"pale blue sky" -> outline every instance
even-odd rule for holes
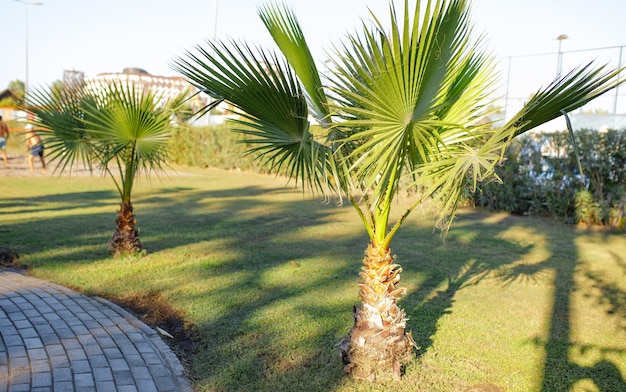
[[[29,15],[29,84],[33,87],[49,84],[63,76],[63,71],[73,69],[85,72],[88,76],[108,72],[119,72],[125,67],[133,66],[143,68],[155,75],[173,76],[178,75],[170,68],[171,60],[216,34],[218,38],[236,38],[267,45],[271,42],[257,15],[257,7],[263,0],[41,0],[42,6],[27,6],[15,0],[0,0],[0,24],[4,32],[0,65],[0,89],[5,88],[11,80],[25,78],[25,45],[26,7]],[[593,48],[626,45],[626,0],[473,0],[472,15],[478,30],[486,32],[489,47],[500,57],[540,53],[553,54],[535,58],[532,62],[538,69],[527,73],[540,74],[541,81],[531,82],[534,89],[550,81],[556,70],[557,35],[567,34],[570,38],[562,42],[565,69],[594,57],[617,63],[620,51],[580,54],[566,54],[571,51]],[[324,50],[340,40],[346,31],[353,31],[363,18],[368,19],[368,6],[385,22],[389,1],[383,0],[284,0],[294,8],[311,46],[320,59]],[[216,3],[218,20],[215,26]]]

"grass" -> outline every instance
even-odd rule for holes
[[[5,177],[0,204],[0,247],[20,254],[19,262],[28,267],[32,274],[91,294],[114,298],[123,303],[152,300],[175,316],[182,316],[193,343],[179,350],[197,391],[626,391],[626,238],[625,234],[560,225],[545,220],[464,210],[444,242],[432,229],[432,221],[418,212],[406,222],[391,246],[404,270],[401,283],[409,289],[401,304],[409,316],[409,327],[420,347],[415,361],[407,367],[402,382],[380,386],[344,378],[335,342],[351,328],[351,306],[357,303],[357,277],[367,237],[351,207],[338,208],[284,187],[284,182],[267,176],[182,168],[182,174],[141,182],[135,189],[134,206],[147,256],[133,259],[111,259],[105,248],[113,232],[118,199],[110,179],[95,177]]]

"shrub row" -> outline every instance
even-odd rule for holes
[[[549,216],[567,223],[582,223],[622,228],[626,227],[626,130],[610,130],[603,132],[587,129],[575,131],[574,144],[569,132],[543,133],[528,134],[518,138],[506,154],[504,163],[495,170],[503,182],[482,183],[470,197],[475,205],[495,210],[503,210],[516,214]]]
[[[204,168],[209,167],[231,170],[258,171],[258,167],[252,156],[244,154],[246,147],[241,141],[242,135],[231,131],[231,125],[221,124],[202,127],[187,125],[180,127],[172,138],[169,148],[169,158],[171,162],[185,166],[198,167]]]
[[[576,157],[574,145],[568,132],[526,134],[516,139],[506,154],[504,163],[495,169],[503,183],[494,181],[480,184],[475,191],[469,194],[470,203],[488,209],[506,211],[516,214],[549,216],[567,223],[581,223],[626,228],[626,130],[610,130],[606,132],[585,129],[574,132],[580,162]],[[172,139],[169,151],[171,161],[180,165],[263,172],[251,155],[245,155],[246,146],[241,141],[243,136],[230,130],[232,125],[225,124],[202,127],[187,126],[180,128]]]

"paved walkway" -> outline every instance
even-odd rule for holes
[[[183,369],[178,359],[157,333],[128,312],[104,299],[84,296],[58,285],[24,275],[15,270],[0,268],[0,392],[27,391],[86,391],[112,391],[191,392],[190,384],[183,374]]]

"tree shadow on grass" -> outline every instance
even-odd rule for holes
[[[196,293],[184,292],[177,293],[183,302],[209,306],[221,305],[215,316],[196,325],[199,345],[194,349],[194,377],[200,389],[238,391],[261,390],[290,391],[296,390],[309,391],[332,390],[342,377],[341,364],[335,346],[339,336],[348,330],[351,319],[350,306],[355,297],[342,299],[337,304],[313,300],[329,295],[356,280],[359,263],[348,262],[361,253],[366,241],[366,236],[341,235],[332,239],[332,244],[323,238],[295,234],[332,222],[336,207],[308,201],[304,212],[301,200],[280,201],[251,199],[243,204],[218,199],[213,206],[217,211],[204,216],[192,226],[197,231],[201,227],[221,240],[217,246],[237,250],[237,259],[223,261],[210,261],[210,252],[220,251],[213,244],[207,245],[207,259],[186,267],[185,273],[192,279],[206,282],[207,287]],[[312,263],[319,259],[328,261],[329,265],[317,266]]]
[[[622,329],[626,328],[626,291],[612,279],[584,264],[580,259],[576,244],[562,240],[561,230],[575,230],[572,226],[565,227],[552,223],[537,231],[544,239],[550,255],[540,262],[525,260],[536,250],[534,244],[503,239],[500,235],[515,226],[533,232],[541,221],[537,219],[507,216],[496,223],[490,220],[481,220],[487,216],[477,211],[463,216],[452,229],[447,240],[439,246],[413,248],[409,251],[395,243],[394,249],[398,250],[398,262],[405,267],[405,271],[418,270],[425,279],[400,302],[409,316],[408,329],[412,331],[419,349],[418,357],[426,354],[431,348],[442,317],[453,312],[455,297],[459,291],[482,282],[489,284],[550,284],[554,285],[553,304],[546,339],[535,339],[532,343],[545,351],[541,391],[569,391],[576,385],[593,385],[600,391],[626,391],[625,365],[626,347],[611,347],[579,343],[573,335],[572,316],[572,301],[577,290],[591,290],[583,296],[590,298],[616,320],[615,325]],[[401,245],[410,238],[424,238],[422,232],[405,225],[403,234],[398,239]],[[613,254],[614,261],[623,271],[622,276],[626,276],[626,260],[623,255]],[[591,284],[583,286],[577,283],[582,276]],[[500,249],[499,254],[491,254],[491,249]]]
[[[626,391],[626,346],[616,347],[607,347],[602,345],[579,343],[575,336],[571,322],[574,308],[573,298],[581,291],[583,296],[592,300],[596,306],[603,308],[605,313],[615,320],[614,326],[606,325],[607,329],[626,326],[626,292],[587,264],[582,262],[576,252],[576,243],[568,246],[554,246],[553,252],[568,252],[569,263],[555,263],[550,266],[555,272],[554,282],[555,288],[553,305],[547,341],[539,341],[535,342],[545,349],[546,355],[544,367],[544,376],[541,391],[567,392],[571,390],[581,382],[589,390],[596,389],[602,392]],[[624,256],[614,255],[614,262],[622,267],[622,276],[626,276],[625,261]],[[590,286],[579,283],[581,276],[591,282]],[[553,238],[555,244],[558,244],[558,238]],[[621,371],[618,365],[621,361]]]
[[[108,254],[107,245],[115,229],[116,214],[119,207],[119,195],[114,191],[99,190],[46,195],[24,198],[10,198],[0,199],[0,212],[19,222],[4,225],[0,221],[0,233],[5,233],[0,240],[0,246],[21,254],[41,252],[50,253],[46,262],[63,263],[80,261],[87,262],[101,259]],[[135,198],[134,205],[140,236],[148,252],[157,251],[200,241],[210,235],[205,231],[234,214],[222,200],[246,196],[252,198],[268,193],[282,192],[282,188],[265,188],[252,186],[218,191],[202,191],[188,187],[166,187]],[[206,203],[216,203],[209,213],[204,213]],[[47,218],[31,217],[35,213],[45,213]],[[104,208],[107,212],[86,212]],[[249,200],[248,207],[259,204]]]
[[[195,246],[208,240],[218,240],[218,245],[208,244],[202,252],[190,251],[191,263],[171,266],[171,271],[185,275],[199,286],[196,290],[181,290],[164,280],[153,287],[176,297],[176,303],[200,307],[216,306],[194,326],[195,338],[191,356],[192,374],[199,387],[210,390],[240,390],[309,391],[332,390],[342,382],[341,362],[335,347],[336,341],[349,330],[352,320],[350,308],[357,300],[358,271],[367,239],[365,233],[348,234],[341,225],[331,228],[328,236],[295,235],[299,231],[323,226],[336,220],[336,207],[297,198],[279,199],[286,189],[245,186],[222,190],[202,190],[186,187],[166,187],[138,197],[135,202],[142,240],[148,251],[156,253],[173,248]],[[425,277],[400,303],[409,315],[409,330],[413,331],[422,355],[430,349],[440,318],[454,310],[454,297],[459,291],[482,281],[490,273],[504,285],[519,280],[536,279],[547,271],[556,270],[554,307],[548,339],[534,341],[546,350],[543,390],[565,391],[578,381],[588,379],[604,390],[623,390],[624,383],[613,357],[624,354],[621,348],[578,345],[572,341],[569,308],[577,264],[557,262],[550,258],[539,264],[520,263],[520,256],[532,251],[532,247],[497,238],[499,233],[513,225],[529,226],[537,223],[510,217],[495,224],[470,215],[455,226],[445,244],[429,227],[406,224],[394,240],[393,246],[406,272]],[[72,213],[3,226],[13,234],[7,238],[17,244],[21,235],[31,236],[32,252],[47,252],[47,263],[90,262],[101,261],[114,226],[117,199],[114,193],[96,192],[67,196],[67,206],[54,211]],[[606,301],[611,311],[623,320],[624,292],[593,271],[587,271],[587,278],[595,282],[598,301]],[[583,366],[573,362],[568,355],[572,349],[600,352],[604,357],[591,365]],[[545,232],[553,253],[568,249],[570,260],[577,260],[575,245],[559,243],[558,232]],[[220,249],[213,246],[237,249],[237,256],[231,260],[213,260],[211,255]],[[85,207],[110,205],[112,212],[80,213]],[[39,203],[64,203],[62,196],[41,197]],[[328,260],[329,266],[316,269],[311,260]],[[346,287],[353,288],[348,296],[340,296]],[[499,248],[499,255],[490,254],[492,248]],[[492,247],[483,244],[496,241]],[[190,315],[196,310],[184,309]]]
[[[89,191],[68,193],[56,194],[49,194],[36,197],[20,198],[0,198],[0,210],[11,209],[11,214],[18,214],[42,211],[56,211],[79,210],[85,208],[90,208],[104,206],[114,203],[117,198],[119,201],[119,195],[114,191],[98,190],[100,191]]]
[[[398,233],[394,247],[398,256],[398,262],[404,266],[405,271],[416,272],[425,278],[415,290],[409,292],[401,301],[401,305],[406,311],[409,318],[408,328],[412,333],[418,347],[417,357],[425,355],[432,346],[434,337],[437,332],[440,319],[444,316],[453,312],[455,297],[459,291],[478,284],[495,270],[515,263],[528,248],[497,237],[497,231],[508,228],[508,223],[503,221],[497,224],[483,223],[481,213],[462,214],[444,240],[432,230],[422,229],[405,225],[403,233]],[[406,247],[416,238],[421,238],[419,246]],[[499,249],[500,253],[496,255],[492,254],[493,249]]]
[[[193,364],[192,373],[200,385],[210,385],[210,390],[291,390],[295,386],[305,391],[330,390],[342,377],[340,360],[334,345],[339,336],[349,329],[351,299],[335,304],[312,304],[309,297],[320,297],[328,290],[332,291],[356,280],[359,257],[366,242],[365,236],[342,235],[329,246],[327,239],[293,235],[299,231],[333,222],[337,208],[297,197],[280,198],[286,189],[247,186],[236,189],[220,190],[177,189],[164,188],[136,199],[137,216],[144,245],[153,254],[173,248],[198,246],[204,242],[212,242],[204,252],[188,252],[195,259],[183,264],[172,263],[169,270],[186,276],[200,287],[199,291],[182,290],[165,280],[147,286],[157,291],[179,296],[178,302],[203,306],[221,306],[220,312],[208,320],[196,321],[192,351],[194,360],[186,363]],[[110,204],[106,193],[87,194],[33,198],[42,208],[54,204],[53,214],[21,221],[17,217],[30,213],[29,209],[12,212],[12,223],[0,226],[13,234],[5,241],[30,257],[31,265],[51,267],[60,264],[101,262],[106,259],[106,245],[114,228],[115,212],[85,212],[85,206]],[[223,247],[236,250],[236,258],[229,260],[212,259],[213,241]],[[293,318],[293,330],[281,330],[272,321],[276,317]],[[328,258],[332,266],[319,273],[312,260]],[[29,235],[28,248],[20,247],[20,236]],[[277,269],[285,277],[270,279]],[[43,255],[33,262],[33,254]],[[285,242],[286,235],[296,238]],[[143,281],[155,278],[143,276]],[[184,309],[188,315],[194,309]],[[104,286],[108,277],[102,276]]]

